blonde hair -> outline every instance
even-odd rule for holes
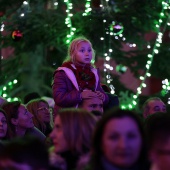
[[[49,106],[48,102],[45,100],[38,98],[40,99],[34,99],[28,102],[28,105],[27,103],[26,107],[28,110],[33,116],[33,122],[35,126],[36,127],[41,131],[44,133],[46,129],[46,127],[45,123],[41,121],[37,115],[37,110],[39,107],[40,102],[41,102],[45,103]]]
[[[74,39],[73,39],[68,48],[68,55],[65,61],[72,61],[73,63],[77,62],[75,60],[75,56],[77,52],[77,48],[79,43],[84,42],[86,42],[90,44],[92,51],[92,60],[94,60],[95,56],[95,52],[90,41],[86,38],[83,36],[79,36],[81,37],[78,37]]]
[[[87,111],[82,109],[68,108],[66,109],[62,109],[60,110],[58,115],[60,118],[62,123],[64,138],[66,139],[69,149],[72,153],[83,154],[87,153],[90,149],[91,145],[91,140],[94,128],[96,123],[96,119],[94,117],[91,113]]]

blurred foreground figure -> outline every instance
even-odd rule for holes
[[[148,117],[145,122],[145,126],[147,134],[148,143],[149,153],[148,153],[151,164],[151,170],[169,170],[170,168],[170,113],[165,113],[159,112],[149,116]]]
[[[145,160],[146,158],[145,141],[144,130],[142,122],[138,114],[128,110],[113,109],[105,113],[102,118],[97,122],[94,134],[92,144],[92,153],[90,161],[85,169],[88,170],[147,170],[147,165]]]
[[[50,155],[50,162],[52,166],[59,168],[63,170],[75,170],[77,166],[79,161],[83,156],[88,155],[91,147],[91,139],[96,122],[96,120],[94,116],[89,112],[82,109],[69,108],[65,109],[61,109],[58,113],[58,114],[55,118],[54,127],[50,135],[51,138],[53,142],[53,150],[51,150]]]
[[[1,147],[0,158],[0,169],[5,170],[47,170],[49,169],[48,152],[46,148],[44,143],[38,139],[34,137],[26,136],[28,137],[16,138],[6,143],[5,142],[3,147]]]

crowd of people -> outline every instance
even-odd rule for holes
[[[48,99],[42,97],[37,93],[30,93],[26,95],[23,102],[21,101],[8,102],[5,98],[0,97],[0,169],[9,170],[169,170],[170,164],[170,115],[166,110],[166,106],[160,98],[156,97],[149,98],[143,105],[143,112],[142,116],[138,113],[134,111],[120,109],[118,96],[111,94],[109,88],[105,85],[101,84],[99,72],[92,63],[92,59],[94,59],[95,53],[90,41],[83,37],[78,37],[72,41],[68,49],[68,56],[61,66],[54,71],[52,89],[53,95],[51,99],[53,104],[52,106]]]

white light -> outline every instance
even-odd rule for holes
[[[150,66],[147,64],[146,63],[146,67],[148,70]]]
[[[148,59],[147,64],[151,64],[151,61],[149,60]]]
[[[105,66],[108,70],[110,67],[110,65],[109,64],[105,64]]]
[[[136,105],[138,103],[135,101],[133,101],[133,104]]]
[[[110,59],[110,57],[108,55],[106,58],[106,61],[109,61]]]
[[[148,58],[152,58],[152,55],[150,54],[148,54]]]
[[[5,97],[3,98],[7,97],[7,94],[3,94],[2,97]]]
[[[146,87],[146,84],[144,83],[141,84],[143,85],[141,86]]]
[[[165,89],[166,89],[166,85],[162,85],[162,88]]]
[[[115,94],[115,91],[113,90],[111,90],[111,94]]]
[[[23,2],[24,5],[28,5],[28,2],[26,1]]]
[[[19,15],[22,17],[24,17],[26,15],[23,13]]]
[[[156,49],[154,49],[154,51],[157,55],[159,51]]]
[[[112,65],[110,68],[111,72],[113,69]]]
[[[152,75],[149,73],[145,74],[149,77]]]
[[[142,76],[140,76],[140,80],[144,80],[144,77]]]
[[[135,95],[132,97],[136,99],[138,97]]]
[[[147,45],[147,48],[150,49],[152,47],[149,45]]]
[[[141,91],[141,88],[139,87],[138,86],[137,91]]]

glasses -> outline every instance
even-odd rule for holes
[[[36,110],[38,111],[46,111],[46,110],[50,111],[50,109],[46,107],[41,107]]]

